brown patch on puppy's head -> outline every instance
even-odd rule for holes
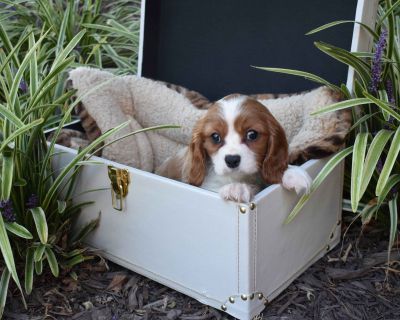
[[[248,147],[255,153],[257,160],[263,179],[268,183],[280,183],[284,172],[287,168],[288,164],[288,145],[285,133],[282,127],[266,107],[256,100],[249,98],[244,101],[240,114],[235,121],[235,130],[240,133]],[[255,139],[248,139],[247,135],[250,137],[256,135]]]
[[[193,130],[191,141],[189,145],[189,151],[188,162],[186,166],[186,178],[189,183],[196,186],[200,186],[203,182],[206,174],[207,168],[208,157],[217,152],[221,145],[216,144],[213,142],[211,137],[213,133],[218,132],[221,136],[225,135],[227,130],[225,122],[221,116],[218,104],[214,103],[208,110],[206,114],[198,121]]]

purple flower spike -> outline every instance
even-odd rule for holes
[[[12,202],[9,198],[9,200],[4,200],[0,201],[0,208],[3,218],[8,222],[15,222],[16,220],[15,213],[14,215],[13,209]]]
[[[378,41],[375,45],[375,52],[374,57],[372,63],[371,78],[371,84],[370,88],[372,92],[376,93],[378,88],[379,83],[381,82],[382,64],[382,59],[383,53],[386,47],[386,39],[388,34],[387,30],[383,29],[380,36]]]
[[[393,92],[393,87],[392,82],[391,80],[387,80],[386,85],[386,90],[389,102],[393,107],[396,104]]]
[[[24,93],[25,93],[28,91],[28,87],[27,84],[24,79],[22,79],[19,85],[19,89]]]
[[[28,209],[32,209],[39,206],[39,199],[37,195],[35,194],[31,194],[27,201],[26,206]]]

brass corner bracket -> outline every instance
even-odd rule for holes
[[[234,304],[236,300],[249,301],[256,299],[261,300],[265,307],[269,302],[268,300],[267,300],[262,292],[253,292],[255,293],[245,294],[233,295],[228,298],[220,307],[222,311],[226,311],[228,308],[228,303],[233,304]]]
[[[246,204],[248,205],[243,205],[239,204],[239,212],[243,214],[246,214],[249,208],[252,212],[256,207],[256,204],[252,202],[250,203]]]

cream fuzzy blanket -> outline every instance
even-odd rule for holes
[[[102,156],[108,159],[150,172],[155,170],[170,156],[175,154],[189,143],[193,126],[205,112],[202,106],[206,107],[209,103],[207,99],[197,93],[183,88],[136,76],[115,76],[108,72],[85,67],[80,67],[70,72],[69,77],[72,82],[72,87],[77,90],[77,95],[81,97],[85,112],[82,122],[85,129],[85,118],[90,116],[102,133],[130,119],[130,125],[111,137],[109,141],[135,130],[152,126],[170,124],[182,126],[180,129],[167,129],[143,133],[132,136],[104,148]],[[289,144],[290,163],[300,163],[312,158],[319,158],[333,153],[343,146],[345,137],[351,124],[351,117],[349,111],[341,111],[320,116],[310,116],[311,113],[325,106],[338,101],[339,96],[326,87],[321,87],[309,92],[270,100],[269,95],[256,95],[259,101],[265,105],[281,124],[285,130]],[[96,90],[88,92],[96,86]]]

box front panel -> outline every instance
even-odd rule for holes
[[[292,281],[310,265],[325,254],[327,250],[337,244],[340,237],[340,225],[343,171],[342,163],[334,170],[311,197],[295,219],[287,225],[283,223],[297,202],[298,198],[295,193],[280,188],[276,188],[266,196],[261,198],[257,204],[257,216],[256,275],[255,281],[258,290],[264,293],[269,299],[273,298],[289,285]],[[314,178],[326,162],[326,160],[313,160],[305,165],[310,175]]]
[[[97,201],[92,205],[84,208],[78,221],[79,226],[101,215],[99,227],[86,239],[88,244],[105,252],[107,257],[116,262],[176,289],[191,295],[204,302],[219,307],[229,296],[238,292],[238,206],[221,201],[218,195],[207,191],[127,167],[131,176],[128,195],[124,201],[124,208],[121,212],[112,208],[110,183],[107,173],[107,166],[86,166],[80,176],[76,191],[76,202]],[[53,162],[57,168],[62,167],[73,157],[72,153],[62,155]],[[108,190],[96,191],[82,194],[83,192],[103,188]],[[112,163],[102,159],[107,163]]]

